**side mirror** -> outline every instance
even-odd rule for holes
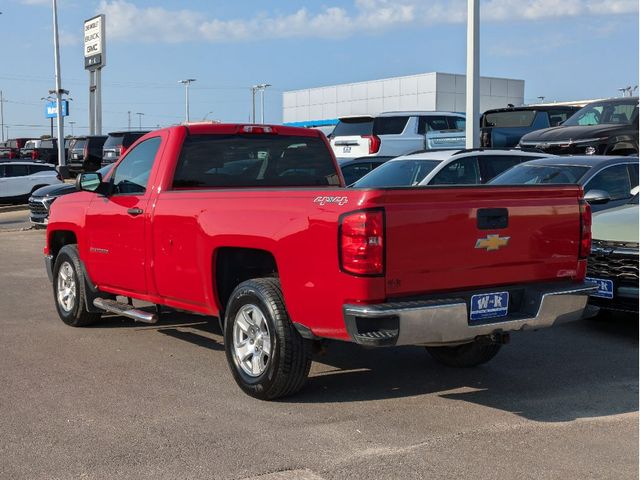
[[[78,175],[76,179],[76,191],[83,191],[96,192],[102,183],[102,177],[100,173],[96,172],[92,172],[88,173],[83,173]]]
[[[592,189],[585,194],[584,199],[590,204],[596,205],[605,204],[609,202],[611,198],[608,192],[601,190],[596,189]]]

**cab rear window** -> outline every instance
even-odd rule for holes
[[[245,135],[193,135],[186,137],[173,179],[173,189],[224,187],[268,187],[283,186],[300,187],[323,186],[336,186],[340,184],[334,163],[326,144],[320,138],[262,134],[249,134]]]

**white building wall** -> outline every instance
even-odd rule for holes
[[[348,115],[376,114],[384,111],[399,110],[433,110],[464,112],[466,107],[466,82],[465,75],[449,74],[432,72],[423,74],[301,90],[283,92],[283,123],[329,120]],[[505,107],[510,103],[514,105],[522,105],[524,101],[524,80],[489,77],[481,77],[480,92],[480,110]]]

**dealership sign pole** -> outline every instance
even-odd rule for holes
[[[479,0],[468,0],[467,25],[467,60],[466,83],[466,148],[475,148],[479,147],[479,100],[480,96],[479,57]]]
[[[105,32],[106,28],[105,15],[101,14],[84,21],[84,63],[85,69],[89,71],[89,135],[102,135],[102,113],[101,90],[101,70],[106,64],[106,51]]]
[[[58,29],[57,6],[56,0],[52,0],[53,14],[54,51],[55,63],[55,85],[56,105],[57,127],[57,137],[58,163],[60,167],[60,174],[65,177],[65,168],[66,164],[63,120],[62,107],[62,93],[69,93],[64,91],[61,86],[61,72],[60,63],[59,42]]]

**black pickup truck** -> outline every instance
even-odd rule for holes
[[[481,116],[481,146],[485,148],[509,148],[517,146],[523,135],[539,130],[557,126],[580,109],[576,106],[558,106],[549,105],[545,106],[523,106],[488,110]]]

